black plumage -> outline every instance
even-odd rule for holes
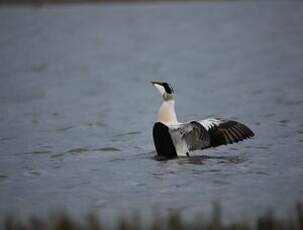
[[[169,133],[169,127],[160,122],[156,122],[153,127],[153,138],[155,147],[157,152],[159,156],[163,156],[167,158],[175,158],[177,157],[177,153],[173,142],[171,137]]]

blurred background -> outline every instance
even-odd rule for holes
[[[77,216],[90,212],[97,213],[109,224],[119,216],[137,212],[144,218],[178,211],[186,218],[191,218],[197,213],[210,214],[214,202],[220,202],[224,221],[251,220],[271,209],[278,217],[286,217],[303,196],[303,117],[303,6],[302,1],[149,1],[102,1],[0,0],[0,215],[3,219],[8,212],[24,219],[32,215],[47,216],[50,211],[62,210]],[[194,152],[193,157],[164,161],[156,161],[151,131],[161,99],[149,82],[156,79],[170,82],[176,92],[176,111],[180,122],[212,116],[236,119],[248,125],[256,134],[253,139],[240,143],[213,149]]]
[[[160,0],[0,0],[0,4],[35,4],[39,5],[44,4],[52,4],[73,3],[123,3],[133,3],[148,2],[152,3],[161,2],[191,2],[194,0],[168,0],[164,1]],[[261,2],[286,2],[293,1],[301,2],[301,0],[267,0],[263,1],[259,0],[196,0],[199,2],[219,2],[223,1],[232,2]]]

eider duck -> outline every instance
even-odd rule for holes
[[[245,125],[237,121],[219,118],[208,118],[203,120],[191,121],[184,123],[178,122],[175,110],[175,103],[174,90],[168,83],[160,81],[150,81],[157,89],[160,93],[163,99],[163,102],[159,109],[156,122],[153,127],[153,137],[154,143],[158,156],[168,158],[175,158],[179,156],[189,156],[189,152],[200,149],[204,149],[217,146],[235,143],[254,136],[254,133]]]

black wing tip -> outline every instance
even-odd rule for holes
[[[228,121],[230,122],[224,124],[217,130],[211,136],[211,147],[216,147],[222,145],[232,144],[244,141],[244,140],[249,139],[255,136],[255,133],[249,128],[245,125],[241,123],[234,121]]]
[[[241,124],[241,126],[244,130],[244,131],[247,136],[247,138],[249,138],[255,136],[254,132],[249,128],[245,125]]]

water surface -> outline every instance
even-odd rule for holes
[[[204,3],[180,3],[97,5],[25,7],[0,7],[0,207],[0,213],[13,212],[25,216],[32,214],[46,214],[51,210],[63,209],[76,214],[98,211],[106,218],[138,210],[144,215],[155,212],[164,213],[179,209],[186,217],[198,212],[209,213],[214,201],[220,201],[227,219],[251,218],[272,208],[281,216],[286,215],[295,202],[303,198],[303,118],[303,42],[303,4],[299,2],[286,3],[280,2],[274,3],[232,2]],[[179,120],[183,121],[213,116],[237,119],[248,125],[256,134],[255,138],[242,143],[196,152],[191,157],[167,161],[157,161],[152,141],[151,130],[161,98],[148,82],[155,79],[165,80],[173,84],[176,94],[176,107]]]

